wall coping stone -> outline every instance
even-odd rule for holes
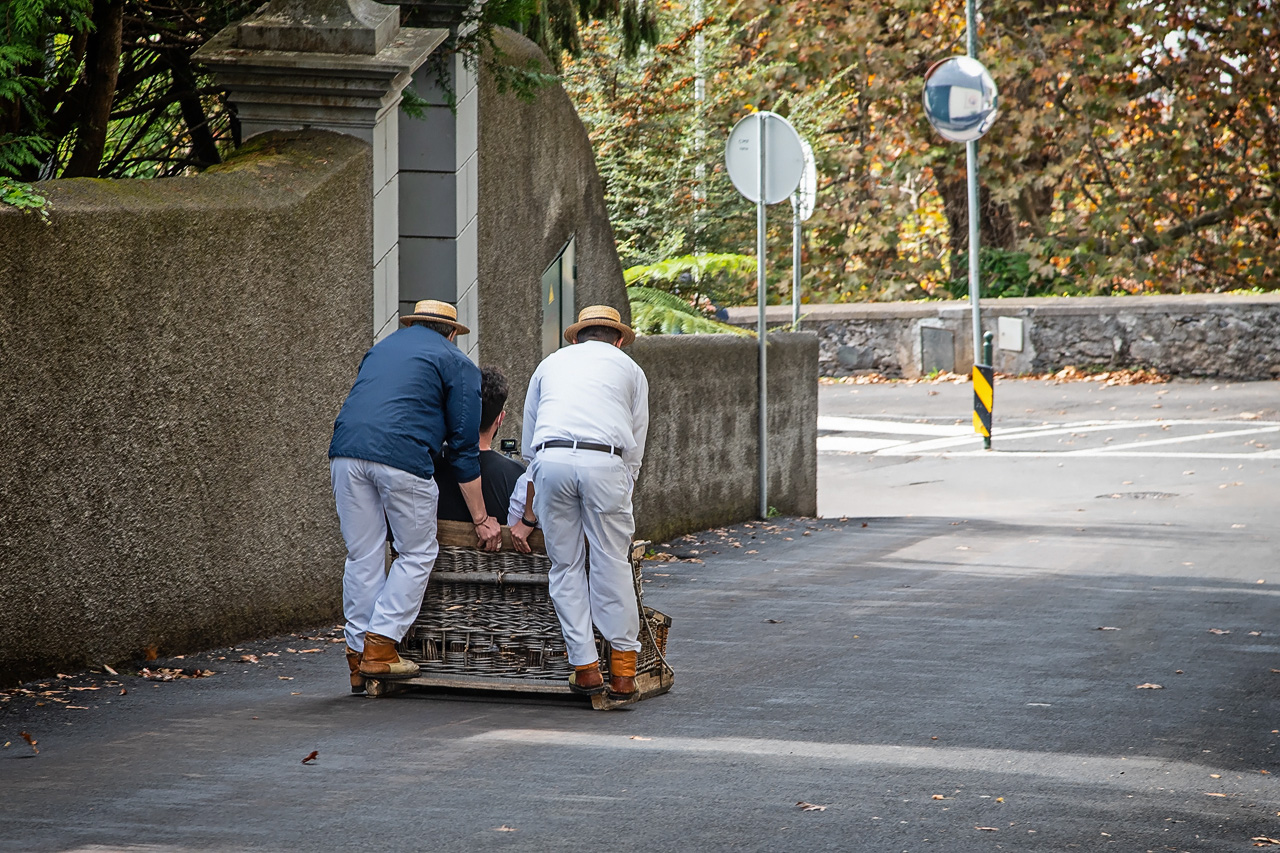
[[[984,316],[1076,315],[1093,315],[1131,313],[1203,313],[1227,308],[1236,309],[1253,304],[1272,306],[1280,304],[1280,292],[1263,294],[1177,294],[1123,297],[1106,296],[1092,297],[1044,297],[985,299],[980,306]],[[969,314],[970,306],[966,299],[912,302],[816,304],[804,305],[801,310],[801,323],[860,319],[911,319],[925,317],[952,317]],[[727,308],[731,324],[754,328],[759,314],[756,307]],[[771,305],[766,308],[766,323],[790,323],[791,305]]]

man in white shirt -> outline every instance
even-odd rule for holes
[[[533,482],[533,497],[513,531],[517,549],[527,552],[527,535],[541,523],[550,561],[549,588],[575,672],[570,677],[571,690],[591,696],[606,691],[592,629],[593,622],[611,648],[609,696],[617,700],[634,697],[636,662],[639,647],[639,616],[629,555],[634,529],[631,496],[643,455],[648,425],[648,382],[641,368],[622,350],[636,335],[609,306],[590,306],[563,333],[570,345],[545,358],[531,378],[525,402],[522,439]],[[590,577],[585,570],[584,535],[590,547]]]

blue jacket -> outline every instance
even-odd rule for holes
[[[418,324],[400,329],[372,347],[363,358],[355,382],[335,422],[328,457],[349,457],[387,464],[426,479],[434,475],[433,457],[447,440],[457,482],[466,483],[479,477],[478,440],[480,413],[480,370],[452,343],[437,332]]]

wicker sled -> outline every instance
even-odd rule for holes
[[[548,589],[549,562],[539,530],[530,535],[533,554],[519,554],[512,549],[509,528],[503,528],[504,550],[489,553],[479,549],[473,526],[464,522],[439,522],[440,552],[434,567],[420,613],[398,647],[401,656],[418,664],[421,671],[416,678],[396,680],[367,678],[364,685],[368,696],[379,697],[410,687],[463,689],[560,695],[586,700],[569,691],[568,676],[573,671]],[[620,702],[601,695],[589,698],[596,709],[614,708],[669,691],[675,675],[664,659],[671,618],[642,604],[640,559],[647,543],[637,543],[631,554],[638,608],[641,614],[640,651],[637,657],[636,697]],[[608,679],[609,646],[597,633],[602,669]]]

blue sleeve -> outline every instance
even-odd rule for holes
[[[442,379],[445,394],[444,407],[446,435],[451,451],[451,461],[458,483],[468,483],[478,478],[480,474],[478,443],[481,404],[480,391],[480,370],[467,358],[459,353],[456,363],[448,366]]]

